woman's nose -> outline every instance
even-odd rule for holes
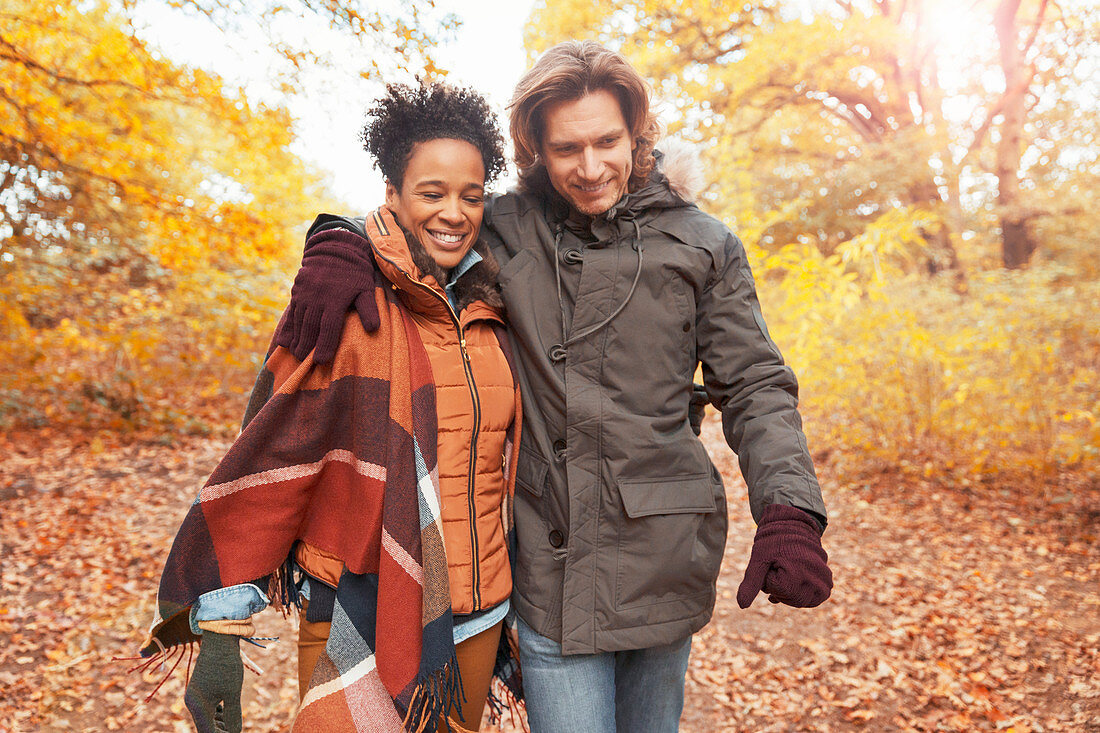
[[[446,199],[443,207],[439,214],[440,218],[448,222],[460,223],[464,219],[461,209],[457,200]]]

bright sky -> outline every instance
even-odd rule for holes
[[[533,0],[490,1],[486,0],[437,0],[436,5],[441,11],[453,13],[463,21],[453,42],[437,51],[437,63],[450,71],[449,80],[456,83],[473,86],[484,94],[500,116],[501,130],[506,133],[506,116],[504,108],[515,85],[527,67],[522,34]],[[369,157],[362,150],[357,138],[362,122],[364,104],[340,112],[329,119],[321,119],[305,110],[301,113],[302,127],[300,144],[294,149],[301,157],[314,159],[323,169],[332,171],[332,189],[352,204],[372,207],[380,203],[384,189],[380,175],[371,166]]]
[[[328,174],[331,189],[354,207],[369,208],[380,203],[384,190],[381,178],[357,139],[366,106],[382,90],[380,85],[367,84],[356,77],[364,62],[349,54],[349,63],[310,85],[309,93],[288,100],[277,93],[270,77],[269,64],[270,52],[263,46],[245,39],[223,35],[204,21],[193,20],[167,10],[158,2],[145,6],[146,36],[178,61],[215,71],[231,83],[243,85],[252,97],[285,103],[298,120],[298,141],[293,151]],[[450,81],[473,86],[483,93],[501,116],[502,131],[506,127],[504,107],[526,65],[521,32],[533,5],[533,0],[435,0],[439,13],[452,13],[462,21],[453,41],[436,49],[436,63],[450,71]]]

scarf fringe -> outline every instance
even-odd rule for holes
[[[447,730],[451,730],[450,717],[453,710],[461,709],[461,703],[466,699],[455,653],[452,651],[451,658],[443,667],[428,674],[419,676],[403,721],[404,728],[411,733],[423,733],[434,728],[441,716],[447,720]]]
[[[486,701],[489,711],[489,719],[492,724],[499,725],[503,718],[503,713],[507,711],[510,724],[515,726],[517,717],[522,728],[526,733],[530,733],[523,694],[521,669],[516,651],[510,642],[506,620],[498,647],[489,693]],[[514,539],[514,529],[510,534],[510,539]]]
[[[526,712],[525,702],[517,693],[514,684],[495,676],[492,681],[487,699],[487,704],[489,711],[489,723],[500,726],[506,711],[511,725],[516,726],[518,717],[519,724],[525,733],[530,733]]]
[[[196,642],[186,642],[160,651],[148,657],[113,657],[112,661],[140,661],[127,670],[125,674],[132,674],[136,673],[144,680],[151,682],[156,681],[155,687],[144,699],[145,703],[149,703],[165,683],[174,673],[186,655],[187,661],[184,682],[185,686],[189,683],[194,656]],[[170,662],[171,665],[160,678],[150,676],[158,669],[164,669]]]
[[[302,608],[302,600],[295,579],[297,565],[293,559],[293,550],[284,561],[282,565],[271,574],[268,585],[268,594],[271,600],[271,606],[282,614],[285,619],[290,613],[292,608],[300,612]]]

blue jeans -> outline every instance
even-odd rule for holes
[[[522,619],[518,619],[520,659],[527,713],[532,733],[675,733],[683,707],[684,685],[691,644],[691,635],[667,645],[637,650],[563,656],[559,644],[535,632]]]

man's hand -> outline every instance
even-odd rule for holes
[[[781,505],[769,505],[765,509],[759,523],[746,572],[737,594],[738,605],[743,609],[748,608],[761,590],[769,595],[769,601],[797,607],[815,607],[828,599],[832,588],[832,574],[827,564],[828,557],[821,545],[818,524],[808,513],[792,507]]]
[[[185,693],[185,704],[195,723],[198,733],[241,733],[243,725],[242,719],[241,694],[243,683],[243,665],[239,648],[239,637],[204,631],[199,653]]]
[[[275,343],[287,349],[301,362],[312,350],[314,364],[332,363],[341,338],[345,317],[349,308],[355,307],[365,332],[369,333],[378,329],[380,321],[374,294],[376,285],[374,264],[369,243],[355,233],[342,229],[327,229],[317,233],[307,241],[301,267],[294,279],[288,312],[275,337]]]

